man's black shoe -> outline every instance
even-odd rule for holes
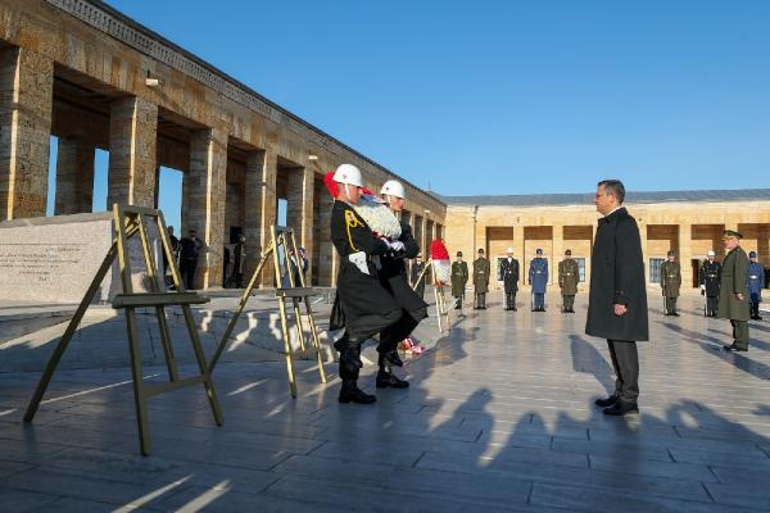
[[[607,415],[622,416],[631,413],[638,413],[639,411],[638,404],[634,401],[630,401],[619,399],[615,404],[603,410],[603,413]]]
[[[403,389],[409,388],[409,382],[401,379],[396,376],[392,373],[381,371],[379,371],[376,380],[376,387],[380,389],[388,388]]]
[[[723,346],[723,350],[728,351],[744,352],[748,351],[748,347],[737,346],[734,342],[732,345],[727,345]]]
[[[514,307],[511,309],[515,312],[518,311],[516,307]]]
[[[340,403],[348,403],[352,402],[358,404],[371,404],[376,402],[376,396],[365,393],[356,386],[351,387],[343,387],[340,391],[339,397],[338,399]]]
[[[606,398],[600,398],[595,400],[595,405],[602,408],[610,407],[616,403],[618,399],[618,395],[614,394]]]
[[[670,315],[677,317],[680,317],[680,314],[678,312],[674,312]]]
[[[404,363],[399,354],[397,350],[393,350],[386,353],[383,353],[382,356],[390,365],[397,367],[403,367]]]

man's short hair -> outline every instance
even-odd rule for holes
[[[620,180],[612,179],[603,180],[598,183],[598,187],[604,186],[605,194],[611,194],[615,196],[619,204],[623,204],[625,197],[625,188],[623,184]]]

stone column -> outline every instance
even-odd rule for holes
[[[185,178],[189,203],[185,213],[186,217],[185,228],[195,230],[204,243],[205,248],[198,265],[195,282],[197,288],[222,287],[223,269],[223,249],[225,241],[225,217],[227,142],[228,133],[226,129],[219,127],[195,131],[192,135],[190,145],[190,164],[188,173]]]
[[[323,194],[320,201],[319,231],[319,262],[318,269],[319,285],[324,286],[335,286],[338,271],[339,259],[336,251],[333,246],[331,239],[331,216],[334,199],[328,194]]]
[[[156,177],[157,116],[158,112],[157,105],[138,97],[127,97],[115,101],[111,106],[110,123],[110,150],[108,184],[108,210],[115,203],[134,205],[153,208],[155,199]]]
[[[58,140],[56,187],[55,204],[55,215],[85,213],[92,212],[94,176],[95,147],[80,139],[63,137]]]
[[[262,239],[261,237],[263,170],[265,158],[265,151],[252,151],[247,158],[245,180],[245,191],[244,214],[245,218],[244,233],[246,244],[245,279],[250,279],[260,259]]]
[[[287,217],[287,225],[294,229],[295,237],[297,245],[305,247],[309,265],[306,277],[306,283],[311,283],[312,273],[312,261],[311,257],[313,248],[313,212],[315,185],[315,172],[309,168],[304,168],[291,171],[289,175]]]
[[[0,221],[46,215],[47,204],[49,152],[52,109],[53,61],[24,48],[5,48],[0,51]]]
[[[679,225],[678,242],[678,259],[681,265],[682,283],[682,291],[686,291],[692,289],[693,277],[693,272],[691,260],[693,256],[692,251],[692,225],[689,223],[683,223]]]
[[[524,226],[520,225],[513,226],[513,242],[514,256],[519,262],[520,279],[519,284],[520,287],[526,285],[526,281],[525,272],[527,269],[525,261],[524,234]]]
[[[276,187],[278,168],[278,155],[274,150],[268,149],[265,153],[262,165],[261,173],[262,181],[260,208],[261,213],[260,232],[260,250],[267,247],[270,242],[270,235],[271,227],[275,225],[277,221],[277,196]],[[274,267],[271,259],[265,264],[260,283],[261,287],[271,287],[275,286]]]

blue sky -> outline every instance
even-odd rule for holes
[[[413,182],[446,195],[591,191],[599,178],[620,177],[634,190],[770,187],[770,2],[692,0],[631,2],[578,0],[510,1],[367,1],[347,0],[267,2],[180,0],[155,1],[107,0],[113,6],[242,81],[264,95]]]

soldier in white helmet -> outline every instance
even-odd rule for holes
[[[716,251],[710,250],[707,255],[707,260],[705,260],[700,268],[699,282],[701,289],[701,294],[706,297],[706,302],[705,315],[708,317],[716,317],[718,308],[722,265],[716,259]]]
[[[404,244],[398,241],[390,242],[375,235],[364,220],[351,206],[359,201],[363,184],[360,171],[355,165],[343,164],[334,173],[333,180],[338,185],[331,218],[331,235],[332,241],[341,258],[339,275],[337,281],[337,296],[344,319],[345,335],[333,345],[340,353],[340,376],[343,382],[339,397],[339,402],[348,403],[370,404],[376,402],[376,397],[359,390],[357,381],[362,362],[360,356],[362,343],[374,335],[382,332],[395,338],[405,329],[404,311],[389,292],[381,285],[373,260],[375,256],[383,256],[392,252],[404,252]],[[381,345],[394,347],[402,339],[381,337]],[[393,358],[392,353],[384,357]]]
[[[410,286],[408,282],[406,260],[415,258],[420,252],[419,244],[412,235],[412,230],[409,224],[400,221],[401,235],[398,240],[404,245],[404,251],[390,252],[381,259],[380,281],[406,313],[405,321],[388,328],[382,334],[381,340],[402,340],[408,337],[421,320],[427,317],[427,304]],[[397,345],[387,346],[382,342],[379,347],[379,370],[376,383],[378,388],[408,388],[408,382],[400,379],[392,373],[391,363],[400,359],[385,357],[393,352],[397,356]],[[383,186],[380,191],[393,213],[397,215],[403,210],[405,203],[405,191],[403,185],[395,180],[388,180]]]
[[[514,258],[514,251],[512,247],[508,247],[507,258],[500,262],[499,271],[500,279],[503,281],[505,294],[505,310],[510,311],[517,311],[516,302],[516,297],[518,290],[518,284],[520,277],[519,264],[518,260]]]

